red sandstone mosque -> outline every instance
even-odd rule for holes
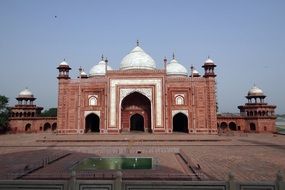
[[[78,78],[72,80],[69,76],[70,66],[65,60],[56,67],[59,71],[58,77],[58,105],[57,118],[38,117],[43,108],[33,105],[34,96],[28,89],[22,90],[17,98],[18,104],[11,108],[10,119],[10,128],[15,132],[35,131],[35,132],[52,130],[59,134],[82,134],[91,132],[103,134],[116,134],[133,132],[164,133],[182,132],[192,134],[216,134],[220,130],[228,130],[250,132],[275,132],[275,111],[276,106],[265,103],[265,96],[262,90],[255,86],[250,89],[246,97],[248,101],[245,105],[239,106],[240,114],[217,114],[216,105],[216,86],[214,70],[216,66],[209,57],[202,66],[205,72],[201,76],[193,66],[188,73],[186,68],[178,62],[174,55],[171,61],[164,59],[164,69],[158,69],[154,60],[137,43],[136,47],[122,59],[119,70],[113,70],[108,64],[108,60],[102,57],[101,61],[92,67],[88,75],[80,68]]]

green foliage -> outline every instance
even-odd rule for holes
[[[0,95],[0,132],[5,132],[8,127],[8,117],[9,113],[8,104],[8,98],[4,96]]]
[[[40,116],[47,117],[56,117],[57,115],[57,108],[51,108],[47,110],[46,109],[43,113],[42,112]]]

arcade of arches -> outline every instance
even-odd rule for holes
[[[223,119],[218,120],[217,127],[220,132],[231,131],[235,131],[252,132],[259,132],[257,128],[257,124],[254,122],[244,122],[244,120],[232,120],[226,121],[223,117]],[[267,129],[266,122],[261,130],[262,131],[267,131]]]
[[[23,121],[22,127],[13,128],[13,132],[48,132],[50,131],[55,132],[57,128],[57,123],[54,121],[37,120],[36,122],[31,120],[30,122],[29,120],[24,122]]]

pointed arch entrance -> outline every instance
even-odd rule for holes
[[[188,119],[186,115],[182,113],[178,113],[174,115],[173,120],[173,132],[182,132],[187,133],[189,132],[188,127]]]
[[[130,118],[130,131],[144,131],[144,117],[142,115],[135,113],[137,114],[132,115]]]
[[[140,131],[151,132],[151,103],[149,99],[144,95],[138,92],[132,92],[132,93],[128,95],[122,100],[121,107],[121,125],[122,131]]]
[[[92,113],[88,115],[87,115],[85,119],[85,133],[90,132],[100,132],[100,119],[96,114]]]

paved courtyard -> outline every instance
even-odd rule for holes
[[[224,180],[228,178],[229,172],[233,173],[237,181],[270,181],[275,180],[277,171],[280,170],[285,174],[285,136],[269,134],[244,134],[236,133],[230,136],[222,135],[194,135],[180,134],[158,135],[141,133],[114,135],[100,135],[96,134],[74,135],[58,135],[50,133],[40,133],[36,134],[22,134],[0,135],[0,179],[39,179],[51,178],[58,179],[70,177],[71,169],[73,165],[85,158],[92,157],[127,156],[150,156],[155,158],[155,167],[151,170],[131,170],[123,171],[123,178],[137,178],[135,179],[146,178],[204,180]],[[77,171],[77,177],[82,178],[104,178],[108,179],[113,177],[115,171]]]

